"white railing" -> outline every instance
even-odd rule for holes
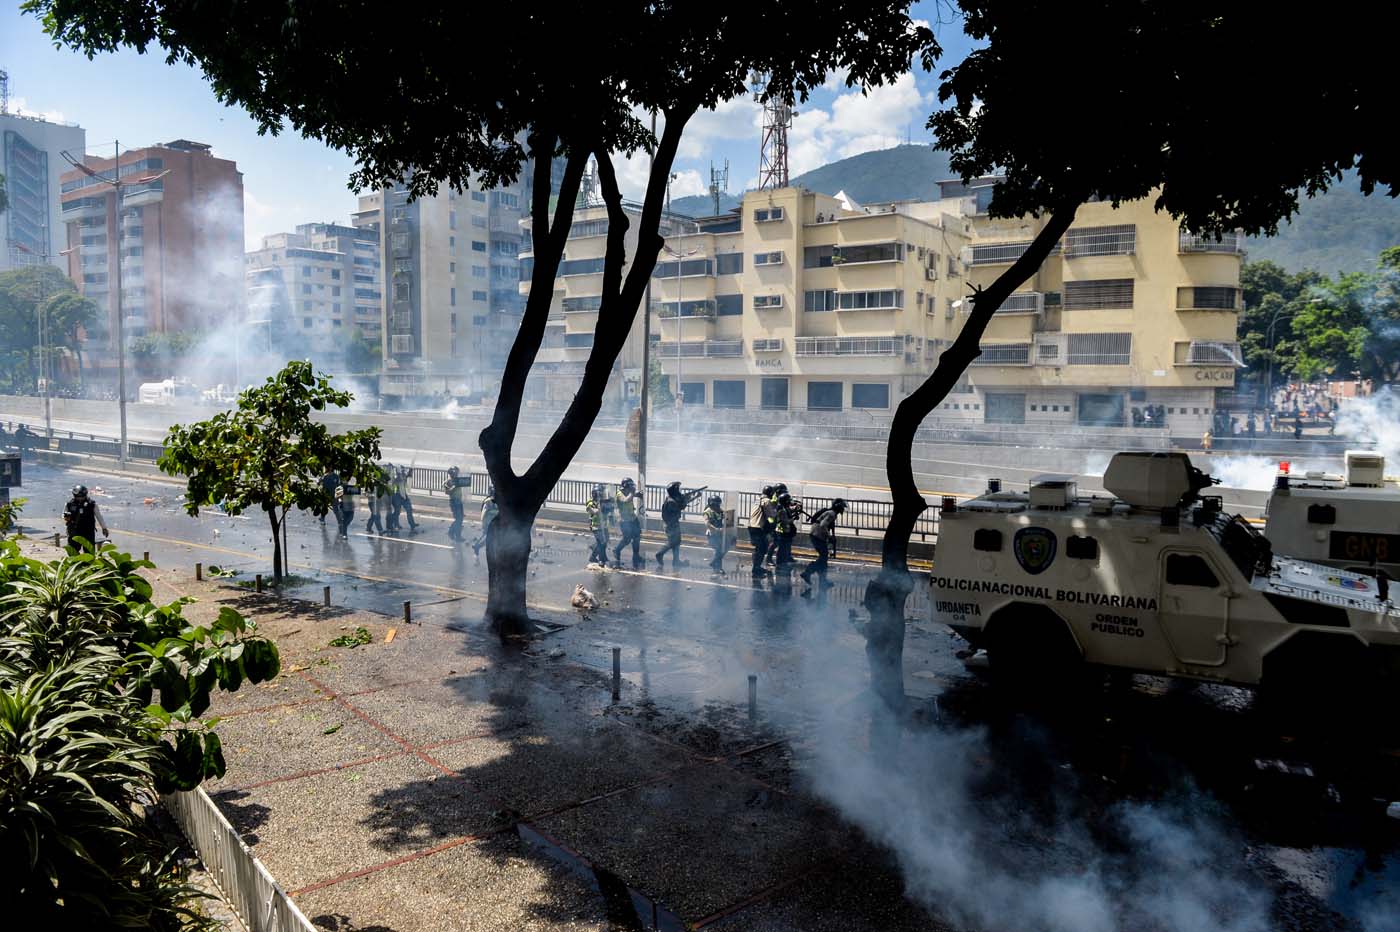
[[[1214,235],[1196,234],[1181,230],[1179,236],[1179,253],[1218,253],[1244,255],[1246,251],[1246,239],[1242,232],[1227,232],[1222,234],[1218,242]]]
[[[1032,364],[1031,359],[1032,344],[1026,343],[1014,344],[983,344],[981,348],[981,354],[972,361],[973,366],[1028,366]]]
[[[163,802],[199,856],[215,885],[249,932],[318,932],[280,887],[204,791],[198,788],[191,792],[174,793],[163,797]]]
[[[1092,256],[1135,255],[1136,235],[1135,225],[1124,224],[1107,226],[1075,228],[1068,230],[1063,239],[1064,258],[1075,258]]]
[[[854,337],[850,338],[830,337],[796,337],[794,351],[796,356],[838,356],[845,355],[868,356],[896,356],[902,353],[903,342],[897,338],[875,337]]]
[[[997,309],[996,314],[1000,315],[1023,314],[1037,314],[1042,312],[1044,308],[1044,294],[1039,292],[1017,292],[1008,296]],[[969,298],[964,306],[970,311],[975,305],[975,297]]]

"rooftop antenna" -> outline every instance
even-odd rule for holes
[[[581,179],[577,207],[587,207],[596,203],[597,171],[597,164],[596,159],[590,161],[588,167]]]
[[[722,197],[727,195],[727,188],[729,172],[729,163],[726,158],[723,169],[717,170],[712,162],[710,168],[710,179],[709,192],[714,204],[714,216],[719,216],[721,212],[721,205]]]
[[[753,79],[753,93],[764,109],[758,185],[759,190],[789,187],[789,167],[787,130],[791,126],[794,110],[779,93],[765,97],[769,89],[769,77],[767,73],[755,72]]]
[[[9,77],[6,71],[0,69],[0,114],[9,114]]]

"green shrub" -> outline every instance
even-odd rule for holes
[[[245,681],[258,682],[277,675],[279,662],[276,646],[256,633],[256,625],[226,607],[210,627],[190,625],[181,612],[185,599],[163,606],[153,603],[150,584],[136,571],[150,565],[110,547],[48,563],[22,557],[15,542],[0,541],[0,869],[7,911],[66,928],[200,929],[208,925],[194,906],[198,892],[184,884],[169,848],[143,811],[163,792],[194,787],[225,772],[214,720],[201,720],[214,689],[236,690]]]

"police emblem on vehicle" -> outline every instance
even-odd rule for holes
[[[1046,528],[1026,527],[1017,531],[1013,539],[1013,552],[1021,568],[1031,575],[1037,575],[1049,568],[1055,558],[1057,549],[1057,539],[1053,532]]]

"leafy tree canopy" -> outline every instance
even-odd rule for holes
[[[951,166],[966,178],[1004,173],[990,208],[997,216],[1019,216],[1090,198],[1119,202],[1155,196],[1157,204],[1197,231],[1243,228],[1248,233],[1270,233],[1298,207],[1298,191],[1318,192],[1355,167],[1363,193],[1384,185],[1394,197],[1400,144],[1390,126],[1391,82],[1377,77],[1367,66],[1388,60],[1399,13],[1392,5],[1369,10],[1364,25],[1344,16],[1311,16],[1305,28],[1263,3],[1185,4],[1168,0],[1095,0],[1070,7],[1047,0],[1005,4],[989,0],[960,0],[968,34],[984,45],[946,74],[939,96],[951,108],[933,114],[929,124],[952,154]],[[1281,127],[1297,126],[1301,116],[1306,127],[1275,145]],[[1294,59],[1305,43],[1310,67]]]
[[[168,59],[201,67],[221,102],[244,106],[266,132],[276,133],[285,125],[353,154],[359,165],[349,182],[353,188],[381,187],[409,176],[414,195],[430,193],[443,181],[461,190],[475,171],[483,188],[514,179],[526,155],[523,137],[541,126],[560,137],[562,151],[634,152],[653,143],[641,116],[650,111],[689,113],[747,93],[750,71],[768,72],[774,93],[803,100],[834,69],[847,69],[849,86],[878,84],[906,70],[911,58],[936,54],[932,33],[907,18],[908,0],[831,0],[814,16],[799,15],[780,1],[703,4],[614,0],[589,6],[587,15],[563,15],[553,7],[527,4],[467,4],[430,0],[395,7],[392,28],[372,28],[385,11],[362,0],[329,0],[312,4],[265,3],[211,4],[188,0],[27,0],[23,9],[44,18],[45,28],[61,43],[94,54],[127,46],[164,48]],[[460,36],[490,36],[470,55],[461,55]]]
[[[324,516],[334,504],[333,495],[320,485],[322,477],[333,470],[346,480],[378,476],[379,428],[370,428],[334,435],[311,415],[316,411],[350,405],[351,393],[332,388],[328,377],[314,373],[310,362],[294,361],[260,387],[247,389],[239,396],[236,408],[190,426],[172,425],[157,466],[167,474],[187,476],[186,511],[195,516],[200,508],[217,504],[233,515],[254,507],[268,513],[274,536],[274,577],[280,581],[282,572],[279,530],[287,512],[294,507]]]

